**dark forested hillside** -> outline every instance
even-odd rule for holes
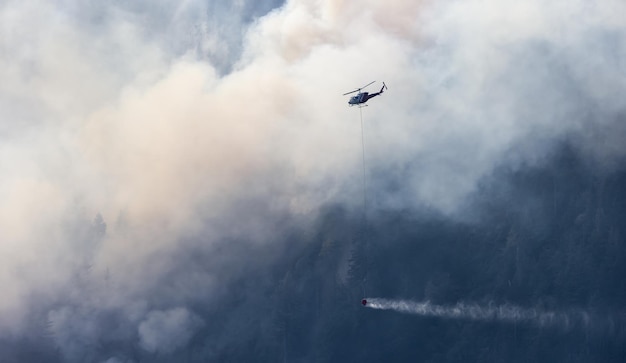
[[[388,361],[453,362],[489,361],[526,362],[623,362],[626,358],[626,245],[624,240],[626,215],[626,168],[607,172],[589,164],[568,147],[564,147],[542,165],[527,165],[514,170],[501,168],[483,182],[458,219],[421,211],[377,211],[363,226],[361,218],[353,218],[339,206],[327,208],[308,237],[304,248],[279,264],[274,289],[255,298],[268,311],[255,317],[272,329],[256,330],[258,335],[246,342],[244,350],[224,350],[218,356],[220,361],[238,361],[261,357],[268,361],[306,362],[345,361],[374,362]],[[443,319],[364,309],[358,302],[364,296],[409,299],[451,305],[461,301],[485,304],[513,304],[524,307],[560,311],[576,309],[588,312],[591,320],[588,325],[573,325],[569,327],[539,327],[531,324],[490,321],[486,322]]]

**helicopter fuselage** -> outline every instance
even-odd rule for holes
[[[364,103],[369,99],[368,96],[368,92],[362,92],[350,98],[349,103],[351,105],[355,105],[359,104]]]

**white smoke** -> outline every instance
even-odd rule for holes
[[[202,319],[184,308],[176,308],[165,311],[153,311],[147,314],[146,320],[140,323],[138,328],[140,341],[139,343],[142,348],[150,352],[170,353],[177,349],[186,345],[197,330],[204,325]]]
[[[71,357],[80,357],[101,336],[94,318],[101,309],[119,310],[159,298],[163,310],[214,297],[249,258],[246,247],[232,248],[241,254],[224,259],[215,246],[226,240],[274,241],[275,223],[284,216],[307,216],[328,202],[361,207],[361,153],[359,117],[340,95],[372,80],[386,81],[390,90],[375,100],[364,116],[368,167],[387,172],[368,187],[378,195],[371,199],[384,208],[417,208],[424,205],[451,212],[498,163],[541,160],[553,140],[576,133],[584,147],[604,163],[624,155],[624,128],[614,128],[624,111],[626,40],[625,4],[622,0],[591,1],[488,0],[441,2],[405,0],[373,1],[291,0],[259,19],[243,20],[258,2],[235,1],[230,7],[208,1],[190,0],[177,5],[167,1],[105,2],[10,0],[0,4],[0,211],[0,336],[24,332],[32,305],[77,304],[86,307],[77,315],[72,307],[47,308],[55,337]],[[159,319],[146,308],[125,320],[136,327],[144,323],[143,347],[150,352],[165,338],[149,333]],[[192,265],[186,251],[194,248],[215,258]],[[83,289],[73,282],[78,269],[89,269]],[[398,183],[392,192],[382,187],[388,179]],[[83,340],[71,341],[72,334],[82,334]],[[93,221],[100,212],[104,222]]]

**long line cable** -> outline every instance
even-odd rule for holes
[[[366,194],[367,196],[366,189],[366,177],[365,156],[364,129],[363,124],[362,107],[359,107],[360,115],[361,128],[362,146],[362,172],[363,176],[362,178],[363,200],[363,219],[365,224],[367,214],[367,201]]]
[[[367,242],[367,197],[366,168],[365,149],[364,128],[362,110],[362,106],[359,106],[360,116],[361,129],[362,147],[362,179],[363,201],[362,228],[361,234],[362,236],[363,250],[363,254],[365,269],[365,273],[362,287],[363,291],[363,296],[367,296],[366,286],[367,288],[367,277],[368,273],[367,270],[368,263],[367,259],[368,255]]]

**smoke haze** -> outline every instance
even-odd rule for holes
[[[249,301],[254,289],[229,284],[286,256],[326,205],[342,205],[351,214],[362,208],[360,117],[341,95],[373,80],[386,82],[390,89],[363,110],[369,195],[372,211],[427,210],[464,220],[468,200],[481,181],[503,165],[513,169],[542,163],[560,142],[571,141],[593,167],[607,173],[625,160],[626,6],[623,1],[467,1],[237,1],[227,6],[215,1],[76,2],[10,1],[0,3],[0,284],[0,339],[40,338],[59,352],[62,361],[122,361],[179,352],[219,329],[223,340],[239,335],[239,320],[226,328],[211,325],[211,309],[233,300]],[[218,340],[201,352],[208,357],[226,344]]]

